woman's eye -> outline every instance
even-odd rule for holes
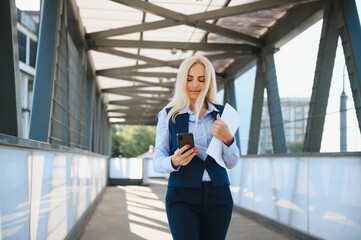
[[[199,80],[198,78],[199,82],[204,82],[205,80],[205,78],[199,78]]]
[[[188,76],[187,81],[192,81],[192,79],[193,78],[189,77]]]

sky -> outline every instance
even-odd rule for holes
[[[285,46],[275,57],[280,96],[284,98],[310,98],[312,90],[317,56],[320,36],[323,21],[321,20]],[[360,132],[358,127],[355,109],[352,96],[350,84],[344,58],[342,43],[339,38],[332,78],[324,129],[321,148],[321,152],[338,152],[340,135],[339,131],[340,121],[340,116],[339,112],[340,104],[340,96],[343,89],[348,97],[347,104],[347,119],[348,151],[361,151],[361,143]]]
[[[16,5],[19,9],[25,11],[23,10],[32,11],[39,11],[40,7],[40,0],[15,0],[16,4]]]
[[[279,94],[281,98],[310,98],[312,91],[314,76],[321,30],[323,21],[321,20],[283,46],[274,56],[279,90]],[[339,112],[340,100],[340,96],[344,86],[345,93],[348,97],[347,104],[347,139],[348,151],[361,151],[361,136],[358,124],[349,81],[341,42],[339,39],[336,55],[331,84],[321,147],[321,152],[339,152],[340,126],[340,116]],[[250,116],[251,112],[252,94],[254,86],[255,67],[243,75],[236,81],[237,97],[237,109],[243,120],[239,129],[241,142],[241,150],[242,154],[246,154],[249,130],[250,118],[244,116]],[[360,11],[361,0],[356,0],[358,12]]]

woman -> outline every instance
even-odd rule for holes
[[[167,106],[159,112],[156,136],[156,144],[154,154],[154,168],[157,173],[170,173],[166,197],[166,209],[169,225],[174,240],[225,239],[231,218],[233,206],[233,200],[230,192],[228,175],[226,169],[217,164],[215,160],[206,154],[207,148],[213,136],[223,141],[223,159],[227,168],[232,168],[237,164],[239,157],[239,150],[233,137],[226,124],[220,117],[224,107],[216,104],[216,80],[215,71],[210,61],[202,56],[193,56],[184,60],[180,66],[175,86],[174,96]],[[195,147],[185,152],[189,148],[189,144],[178,149],[176,138],[177,133],[186,133],[193,132]]]

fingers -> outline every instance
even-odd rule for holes
[[[195,148],[190,149],[189,151],[183,152],[183,154],[186,158],[190,158],[190,160],[196,155],[198,154],[198,150]]]
[[[226,123],[221,119],[219,114],[218,113],[215,121],[212,127],[212,132],[215,137],[220,138],[221,135],[226,131],[228,131],[228,127]]]
[[[188,149],[191,147],[189,146],[191,145],[187,144],[185,145],[178,150],[182,151],[180,152],[183,153]]]
[[[217,138],[221,140],[228,145],[233,142],[233,136],[229,131],[227,124],[221,119],[219,114],[217,114],[216,119],[212,127],[212,134]]]
[[[190,146],[187,144],[181,148],[176,150],[174,154],[171,158],[171,160],[174,166],[178,167],[179,166],[186,166],[192,159],[192,158],[198,154],[198,152],[196,148],[193,148],[189,149]],[[185,150],[190,149],[187,151]]]
[[[222,128],[228,128],[226,123],[222,120],[219,113],[218,113],[216,117],[216,119],[214,123],[215,128],[216,127],[221,129],[219,130],[222,130]]]

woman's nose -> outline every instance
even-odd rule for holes
[[[195,81],[192,81],[192,85],[193,87],[197,87],[199,84],[197,80],[193,80]]]

